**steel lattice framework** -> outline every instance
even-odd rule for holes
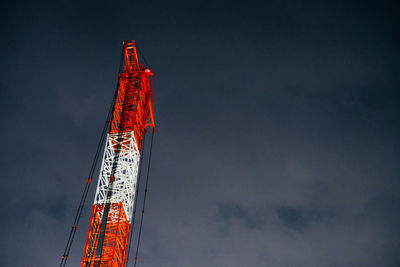
[[[125,266],[127,262],[128,245],[135,201],[135,195],[137,191],[140,159],[146,127],[150,127],[155,131],[153,107],[153,89],[152,82],[153,72],[139,64],[135,42],[131,42],[124,42],[124,67],[123,72],[119,74],[119,79],[108,132],[92,213],[81,266],[86,267],[96,266],[109,267]]]

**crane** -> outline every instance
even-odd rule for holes
[[[149,126],[155,132],[154,111],[154,99],[153,95],[154,83],[154,73],[148,68],[139,63],[135,41],[123,41],[123,67],[118,76],[118,83],[113,102],[104,132],[105,146],[86,240],[81,267],[90,267],[94,266],[107,267],[127,266],[129,244],[132,226],[135,215],[134,211],[139,185],[138,181],[140,169],[141,156],[144,144],[144,137]],[[76,230],[88,189],[86,189],[92,180],[90,175],[73,226],[60,266],[65,266],[71,244]]]

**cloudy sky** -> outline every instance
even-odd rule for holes
[[[400,266],[400,197],[399,162],[400,152],[399,59],[399,21],[395,1],[159,1],[11,1],[2,5],[1,28],[1,146],[3,151],[0,163],[2,182],[0,197],[3,211],[0,217],[0,266],[58,266],[116,84],[122,40],[135,40],[156,75],[155,104],[156,127],[149,188],[138,265],[142,267],[301,266]],[[92,186],[67,266],[78,266],[81,260],[94,194]]]

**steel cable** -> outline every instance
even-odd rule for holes
[[[138,253],[140,244],[142,227],[143,222],[144,212],[146,201],[147,194],[148,188],[149,175],[151,162],[152,151],[153,143],[154,131],[153,129],[152,134],[150,148],[149,160],[148,164],[146,181],[145,186],[144,196],[142,208],[141,219],[139,228],[138,239],[136,249],[134,265],[136,267],[138,257]]]
[[[134,208],[132,216],[132,222],[130,232],[129,242],[128,246],[126,262],[126,267],[128,264],[129,260],[130,250],[132,239],[134,227],[134,225],[136,217],[137,201],[139,192],[141,172],[142,165],[144,152],[145,138],[146,135],[144,135],[142,145],[142,151],[140,159],[138,174],[138,179],[136,185],[135,199],[134,204]]]
[[[140,54],[146,66],[147,67],[151,69],[151,67],[148,63],[146,59],[141,51],[137,45],[136,46],[136,47]]]
[[[93,179],[93,175],[97,165],[99,157],[105,137],[106,137],[113,109],[114,109],[114,104],[118,89],[118,82],[119,78],[118,76],[117,85],[117,89],[114,95],[112,102],[108,111],[107,117],[101,135],[96,151],[89,173],[82,195],[72,226],[63,255],[61,260],[60,267],[64,267],[68,259],[70,251],[78,226],[84,207],[85,203],[90,187],[91,183]],[[122,50],[121,57],[119,67],[120,72],[123,60],[123,48]]]

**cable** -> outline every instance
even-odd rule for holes
[[[144,62],[147,67],[151,69],[151,67],[148,63],[146,59],[141,51],[137,45],[136,46],[136,47],[140,54],[143,59]]]
[[[108,127],[111,127],[111,124],[113,120],[115,106],[115,102],[118,95],[119,83],[119,75],[118,75],[117,80],[117,86],[114,95],[112,104],[111,104],[108,116],[108,123],[109,121]],[[118,74],[120,74],[123,70],[124,54],[124,45],[122,48],[120,61]],[[85,267],[86,266],[92,262],[93,257],[96,253],[92,253],[89,255],[88,253]],[[116,160],[118,160],[120,146],[117,146],[117,150],[116,155],[117,155],[117,159],[114,159],[114,164]],[[95,234],[97,235],[101,229],[101,224],[97,227],[100,227],[100,228],[96,230]],[[105,205],[107,201],[105,200],[106,201],[102,204]],[[113,185],[109,183],[109,187],[111,186]],[[99,237],[95,239],[98,241]],[[96,228],[92,228],[94,232],[94,230]],[[105,207],[102,211],[104,212]],[[92,226],[89,226],[89,230],[90,228]],[[103,213],[103,217],[104,219],[104,215]],[[109,191],[109,188],[108,189],[107,191]],[[97,209],[96,211],[93,212],[97,212]],[[113,168],[114,170],[114,165]]]
[[[68,258],[69,254],[75,235],[84,206],[91,183],[93,179],[93,175],[96,168],[102,145],[104,141],[107,132],[108,126],[108,121],[109,117],[108,116],[103,129],[102,134],[99,142],[97,148],[93,162],[84,188],[80,203],[77,210],[71,230],[62,258],[60,265],[60,267],[65,266]]]
[[[111,104],[109,109],[99,142],[96,151],[89,173],[82,195],[75,217],[73,223],[61,260],[60,267],[64,267],[68,259],[71,247],[75,236],[85,203],[90,187],[91,183],[93,179],[93,175],[97,165],[99,157],[102,147],[102,145],[106,136],[110,121],[111,116],[114,108],[114,104],[117,93],[118,87],[118,80],[117,82],[117,89],[115,93]],[[123,50],[122,50],[119,69],[120,69],[123,61]]]
[[[126,266],[128,265],[130,252],[131,243],[133,234],[134,226],[136,215],[137,202],[139,191],[140,183],[141,171],[143,159],[144,152],[145,136],[147,135],[144,135],[142,145],[142,150],[139,167],[138,174],[138,179],[136,185],[136,191],[135,195],[134,208],[132,216],[132,222],[131,226],[130,233],[128,248],[127,256],[126,261]]]
[[[141,220],[139,229],[138,238],[136,249],[134,266],[136,267],[138,255],[139,248],[140,244],[142,227],[143,222],[144,212],[145,207],[146,199],[148,188],[149,174],[151,162],[151,158],[152,152],[153,143],[154,131],[152,131],[151,143],[150,148],[149,160],[148,165],[147,174],[145,187],[143,204],[142,209]]]

